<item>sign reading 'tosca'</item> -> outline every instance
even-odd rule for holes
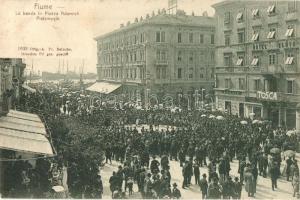
[[[266,92],[258,91],[257,94],[257,98],[259,99],[272,100],[276,100],[278,99],[277,94],[276,92]]]

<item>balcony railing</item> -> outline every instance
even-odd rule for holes
[[[157,60],[156,63],[156,65],[168,65],[168,61],[166,60]]]
[[[252,73],[257,73],[273,75],[277,74],[288,73],[298,73],[299,71],[296,64],[292,64],[294,65],[273,65],[255,66],[245,66],[227,67],[216,67],[216,73],[239,73],[243,72]]]

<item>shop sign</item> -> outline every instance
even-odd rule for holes
[[[269,100],[276,100],[274,101],[278,100],[277,93],[275,92],[266,92],[258,91],[257,93],[257,97],[258,99]]]

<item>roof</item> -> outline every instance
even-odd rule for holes
[[[23,112],[15,111],[11,110],[6,116],[0,118],[0,149],[6,149],[16,151],[25,152],[33,154],[53,155],[53,150],[51,145],[46,136],[45,126],[37,115]]]
[[[222,9],[222,6],[233,4],[238,5],[246,5],[244,4],[263,2],[260,0],[223,0],[223,1],[213,4],[212,7],[216,9],[218,8]]]
[[[158,25],[185,26],[206,27],[210,27],[214,28],[215,27],[214,22],[215,19],[212,17],[198,16],[186,15],[182,14],[178,15],[163,14],[159,14],[159,15],[154,16],[147,19],[143,19],[143,20],[123,27],[108,33],[101,36],[96,37],[95,40],[101,39],[114,34],[117,33],[129,30],[146,25]]]

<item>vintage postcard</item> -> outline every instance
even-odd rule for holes
[[[116,0],[0,0],[0,198],[122,199],[300,199],[299,189],[300,129],[300,1],[292,0]]]

